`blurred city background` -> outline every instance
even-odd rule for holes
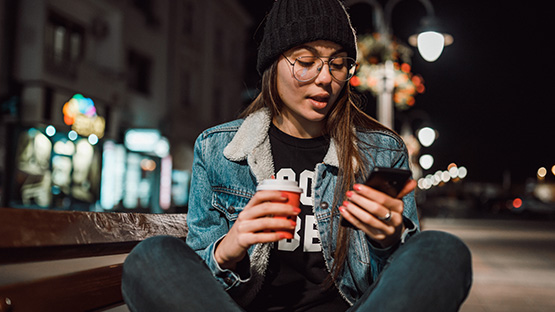
[[[245,0],[0,0],[0,203],[2,207],[113,212],[186,213],[194,142],[203,129],[232,119],[257,95],[256,49],[262,33],[261,22],[274,0],[249,1]],[[365,111],[394,128],[404,139],[410,151],[414,177],[418,180],[417,199],[424,228],[449,228],[468,240],[477,253],[501,252],[503,260],[515,256],[513,246],[527,246],[522,252],[531,257],[518,262],[480,262],[477,269],[490,270],[535,264],[538,271],[524,273],[517,285],[525,288],[526,281],[554,279],[555,261],[555,159],[552,97],[549,92],[553,67],[546,38],[547,18],[541,15],[541,5],[474,1],[375,1],[346,1],[359,40],[359,67],[350,84],[363,96]],[[443,39],[438,57],[430,62],[410,36],[431,25],[425,21],[433,16]],[[470,311],[494,311],[474,295]],[[555,294],[553,281],[533,286],[551,295]],[[555,302],[533,305],[530,300],[523,302],[540,310],[555,307]],[[502,279],[476,279],[481,282],[508,283]]]

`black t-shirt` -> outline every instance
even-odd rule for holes
[[[349,306],[340,296],[336,287],[331,283],[321,250],[321,246],[313,212],[312,183],[316,164],[322,162],[329,147],[329,139],[325,137],[310,139],[299,139],[284,133],[272,124],[269,131],[276,179],[296,180],[303,189],[301,196],[301,212],[298,216],[294,239],[277,242],[271,252],[269,263],[263,287],[254,301],[246,310],[251,311],[345,311]]]

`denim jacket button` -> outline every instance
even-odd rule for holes
[[[324,201],[325,202],[321,202],[320,204],[320,208],[324,209],[328,209],[329,208],[329,204],[328,203]]]
[[[231,206],[226,210],[230,213],[232,213],[232,214],[236,212],[236,209],[232,206]]]

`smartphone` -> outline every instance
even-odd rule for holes
[[[392,197],[397,197],[400,192],[403,188],[411,175],[411,171],[406,169],[393,168],[381,167],[375,167],[364,184],[374,189],[384,193]],[[341,217],[341,225],[347,227],[354,227],[350,222]]]

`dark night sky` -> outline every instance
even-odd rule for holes
[[[505,171],[510,171],[513,183],[523,183],[527,177],[534,177],[540,165],[549,168],[555,164],[555,148],[554,140],[555,98],[551,92],[555,87],[553,73],[555,69],[550,39],[554,36],[547,29],[553,29],[548,20],[546,3],[535,0],[526,2],[484,1],[475,0],[441,1],[432,1],[438,19],[455,40],[451,46],[446,47],[440,58],[434,63],[425,62],[415,49],[412,61],[412,72],[423,76],[427,92],[416,96],[415,108],[425,111],[430,117],[430,122],[440,133],[438,140],[430,147],[423,149],[423,152],[432,154],[436,161],[430,172],[446,168],[451,161],[468,168],[468,178],[477,181],[501,182]],[[416,0],[404,0],[394,8],[392,19],[394,35],[405,43],[412,30],[416,29],[425,13],[423,6]],[[359,4],[350,12],[354,26],[359,34],[372,30],[371,11],[369,6]],[[252,2],[244,0],[248,11],[253,15],[252,36],[256,39],[255,31],[273,1],[267,0]],[[256,57],[256,40],[251,40],[251,59]],[[248,68],[254,80],[258,78],[252,62]],[[247,78],[247,84],[255,85]]]

